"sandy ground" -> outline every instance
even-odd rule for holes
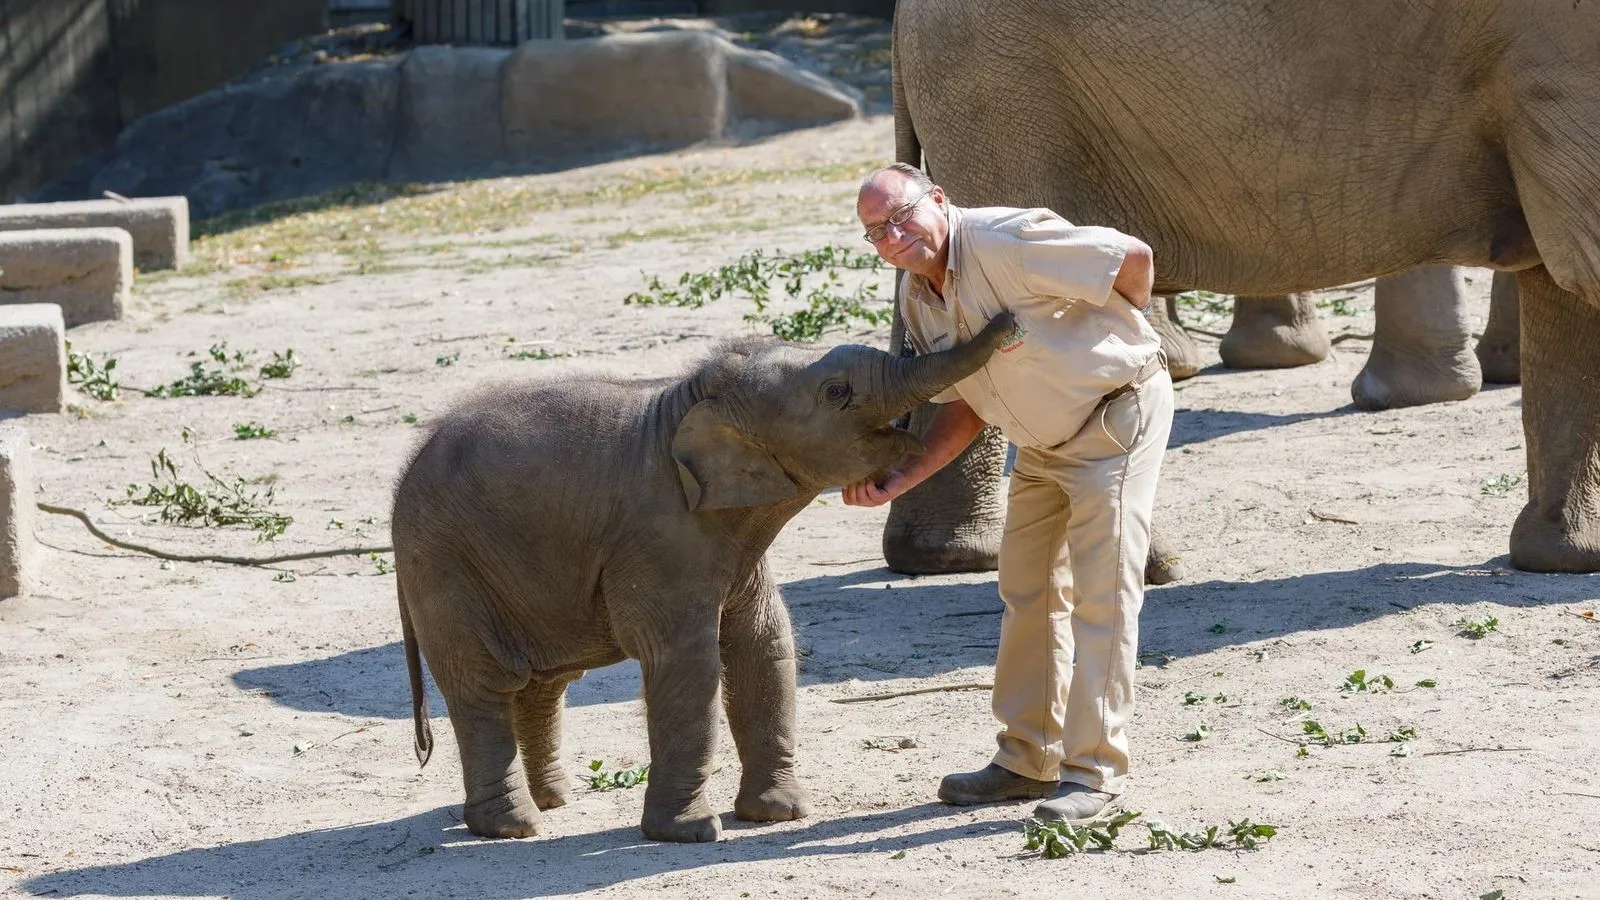
[[[1347,340],[1327,363],[1285,372],[1207,371],[1183,386],[1157,516],[1185,553],[1189,580],[1150,591],[1144,614],[1130,809],[1187,829],[1244,817],[1280,826],[1278,837],[1257,851],[1145,852],[1145,829],[1132,825],[1116,851],[1051,861],[1023,851],[1025,804],[954,810],[933,799],[939,776],[986,762],[994,728],[982,689],[842,705],[836,699],[990,679],[999,618],[992,574],[907,579],[884,570],[877,551],[884,512],[849,509],[827,494],[793,522],[770,551],[802,645],[799,767],[816,800],[809,820],[753,827],[731,817],[738,770],[725,731],[710,795],[728,830],[716,845],[654,845],[638,833],[642,789],[589,792],[546,816],[547,835],[520,842],[478,842],[459,825],[461,789],[452,733],[441,717],[434,763],[417,770],[391,575],[365,556],[265,569],[162,561],[109,548],[69,518],[40,515],[42,588],[0,604],[0,892],[66,896],[666,896],[1474,897],[1500,889],[1506,898],[1600,897],[1599,625],[1572,613],[1594,608],[1600,578],[1529,575],[1508,569],[1506,535],[1526,492],[1484,487],[1525,472],[1517,388],[1490,390],[1466,402],[1371,415],[1351,409],[1348,387],[1367,345]],[[536,177],[459,186],[400,228],[401,202],[308,214],[298,232],[236,231],[196,242],[200,262],[183,274],[144,278],[126,319],[73,330],[75,348],[119,357],[123,384],[148,387],[177,378],[216,341],[257,356],[292,346],[305,365],[255,397],[76,399],[77,414],[29,417],[40,500],[85,509],[119,536],[183,552],[265,553],[386,542],[390,485],[432,414],[482,382],[588,370],[643,376],[673,374],[725,337],[750,332],[747,301],[730,297],[696,311],[623,305],[644,278],[726,265],[744,252],[858,243],[851,202],[859,173],[892,152],[890,122],[880,117],[736,147],[711,147]],[[154,524],[108,502],[149,479],[149,459],[165,447],[192,477],[196,455],[210,470],[274,482],[278,507],[296,520],[275,546],[255,546],[247,532]],[[565,757],[575,775],[600,758],[608,770],[647,760],[636,665],[593,672],[571,690]],[[1307,716],[1335,733],[1361,724],[1370,742],[1296,752]],[[505,231],[449,231],[513,195],[530,210]],[[1393,676],[1396,692],[1346,695],[1338,687],[1354,669]],[[1331,330],[1371,330],[1370,291],[1355,294],[1356,316],[1326,318]],[[1500,628],[1479,641],[1458,635],[1455,619],[1494,615]],[[332,229],[365,255],[315,252],[309,237]],[[255,421],[279,430],[272,440],[234,440],[233,424]],[[1418,732],[1404,757],[1384,736],[1408,724]],[[572,354],[544,361],[511,359],[508,347]],[[1481,328],[1489,278],[1477,272],[1473,312]],[[828,336],[884,344],[883,330]],[[1283,709],[1290,695],[1310,701],[1309,713]]]

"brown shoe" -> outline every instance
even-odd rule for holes
[[[1074,825],[1083,824],[1112,811],[1119,805],[1119,796],[1105,792],[1094,790],[1086,786],[1070,782],[1064,782],[1052,798],[1036,805],[1032,813],[1033,817],[1046,821],[1061,821]]]
[[[1022,799],[1036,799],[1048,797],[1056,790],[1058,782],[1034,780],[1014,773],[992,762],[983,769],[975,772],[949,774],[942,779],[938,792],[939,800],[949,804],[962,806]]]

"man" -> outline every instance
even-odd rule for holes
[[[878,506],[907,491],[959,455],[987,424],[997,425],[1018,448],[1000,554],[999,591],[1005,605],[992,699],[1001,724],[995,761],[981,771],[945,776],[939,798],[956,805],[1039,798],[1034,816],[1082,823],[1108,810],[1125,787],[1139,615],[1155,488],[1172,421],[1173,392],[1157,336],[1141,313],[1151,301],[1153,271],[1150,247],[1113,229],[1075,226],[1047,209],[958,209],[920,169],[896,163],[865,178],[856,211],[880,257],[907,272],[898,301],[909,339],[923,354],[964,342],[1004,308],[1013,311],[1017,327],[981,371],[933,399],[941,404],[924,439],[925,450],[877,480],[864,480],[844,489],[848,505]]]

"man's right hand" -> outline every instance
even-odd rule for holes
[[[910,489],[913,485],[909,478],[898,469],[890,469],[880,481],[870,477],[844,487],[840,492],[846,506],[877,507],[889,502]]]

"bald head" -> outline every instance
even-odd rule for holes
[[[942,281],[942,274],[948,258],[947,249],[949,222],[944,192],[921,170],[903,163],[894,163],[871,172],[864,178],[858,195],[857,214],[869,240],[884,260],[899,268]]]

